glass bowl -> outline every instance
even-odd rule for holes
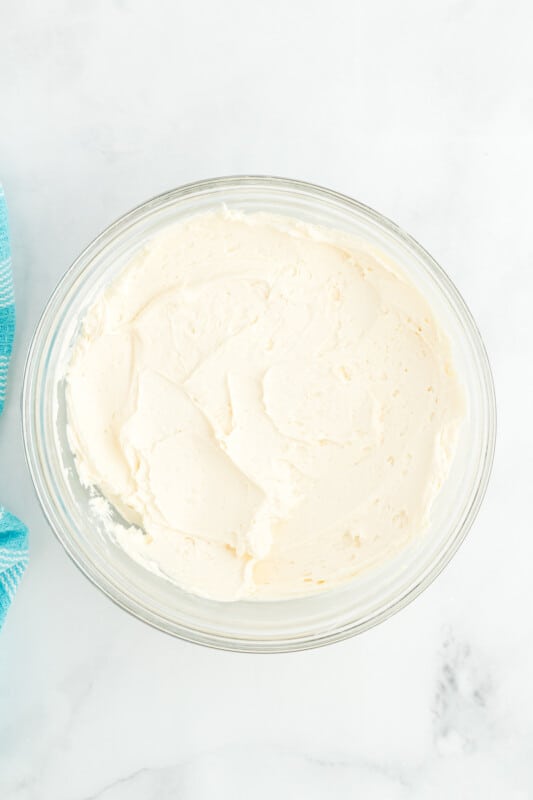
[[[431,256],[411,237],[374,210],[335,192],[302,182],[270,177],[241,176],[201,181],[168,192],[146,202],[114,222],[86,248],[63,277],[49,301],[36,330],[27,359],[23,392],[23,427],[27,461],[42,508],[59,541],[83,573],[118,605],[160,630],[191,641],[228,650],[266,652],[300,650],[344,639],[374,626],[402,608],[428,586],[453,556],[472,524],[486,490],[495,445],[495,403],[493,383],[485,349],[472,316],[456,288]],[[450,338],[457,372],[465,390],[467,413],[450,473],[434,504],[429,529],[393,560],[356,578],[343,587],[310,597],[280,601],[215,602],[195,596],[137,564],[102,530],[91,508],[89,491],[80,484],[66,437],[64,368],[86,310],[142,244],[169,223],[223,204],[242,211],[268,211],[343,230],[364,238],[393,258],[427,297],[439,322]]]

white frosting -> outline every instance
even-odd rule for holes
[[[197,216],[163,230],[139,252],[88,312],[67,372],[69,436],[82,482],[97,487],[131,525],[116,532],[121,545],[134,558],[169,577],[186,590],[216,599],[279,598],[312,593],[339,585],[397,553],[427,525],[430,506],[448,472],[463,411],[462,394],[452,368],[449,343],[437,325],[426,300],[397,267],[372,248],[340,232],[315,228],[293,219],[223,210]]]

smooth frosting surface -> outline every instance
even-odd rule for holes
[[[190,218],[159,233],[134,258],[87,313],[67,371],[69,438],[83,484],[97,487],[131,525],[115,528],[120,544],[136,560],[165,574],[187,591],[220,600],[244,598],[273,599],[312,593],[341,585],[369,567],[388,559],[424,530],[432,502],[448,472],[463,411],[462,393],[453,369],[449,345],[423,296],[395,265],[367,245],[340,232],[309,226],[294,219],[222,210]]]

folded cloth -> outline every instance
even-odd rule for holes
[[[7,611],[26,566],[28,558],[28,537],[26,527],[0,504],[0,628],[2,625]],[[0,413],[2,412],[5,400],[7,380],[7,372],[13,344],[15,325],[15,311],[7,220],[7,213],[2,186],[0,184]]]

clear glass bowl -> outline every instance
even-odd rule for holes
[[[486,489],[495,445],[495,402],[493,384],[486,352],[472,316],[452,282],[429,254],[412,238],[383,216],[346,196],[302,182],[279,178],[242,176],[202,181],[173,190],[146,202],[112,224],[86,248],[64,276],[49,301],[36,330],[27,359],[23,393],[23,425],[27,461],[42,508],[57,537],[74,562],[90,580],[121,607],[160,630],[194,642],[229,650],[264,652],[300,650],[340,640],[370,628],[402,608],[428,586],[452,557],[473,523]],[[342,588],[306,598],[266,602],[245,601],[222,603],[195,597],[138,565],[100,528],[89,504],[89,492],[80,484],[66,438],[64,368],[86,310],[142,243],[169,223],[223,204],[244,211],[268,211],[347,231],[369,240],[399,263],[430,301],[438,320],[451,339],[456,368],[465,389],[468,411],[449,477],[433,506],[431,524],[427,532],[388,564],[360,576]]]

